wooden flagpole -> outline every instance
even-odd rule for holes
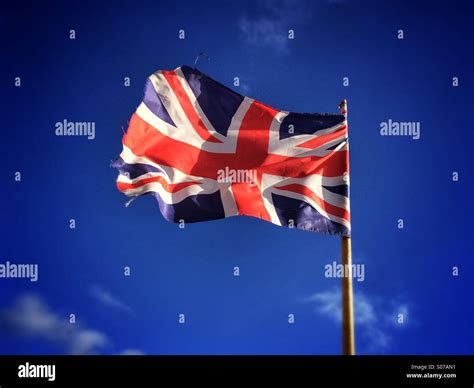
[[[342,345],[343,355],[355,355],[354,332],[353,294],[352,281],[352,275],[350,270],[348,271],[344,271],[344,276],[342,278]],[[341,237],[341,248],[342,264],[344,269],[348,268],[352,268],[351,241],[351,237]],[[347,100],[343,99],[339,106],[341,113],[345,115],[347,120]]]

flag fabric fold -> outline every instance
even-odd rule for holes
[[[132,117],[127,131],[123,138],[123,151],[113,165],[118,171],[117,188],[131,198],[150,193],[156,198],[164,218],[170,221],[198,222],[240,215],[256,217],[277,225],[297,228],[320,233],[350,236],[349,175],[348,137],[346,116],[342,114],[296,113],[279,110],[237,93],[195,69],[185,66],[169,71],[158,71],[151,75],[146,82],[143,100]]]

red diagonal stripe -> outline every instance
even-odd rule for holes
[[[196,132],[203,140],[215,143],[222,143],[222,141],[210,134],[207,128],[204,124],[200,117],[197,113],[192,103],[186,93],[178,77],[174,71],[162,71],[162,73],[169,84],[172,90],[176,96],[187,117],[191,123],[193,127]]]
[[[316,137],[310,140],[297,145],[297,147],[313,149],[315,149],[322,146],[323,145],[332,141],[339,137],[346,135],[347,137],[347,128],[345,125],[336,131],[331,133],[319,136]]]
[[[263,219],[271,222],[271,218],[264,204],[259,184],[252,185],[247,183],[232,184],[232,192],[238,208],[239,215],[251,216]],[[260,182],[261,176],[256,179]]]
[[[331,204],[323,200],[307,187],[303,185],[297,184],[290,184],[283,186],[275,186],[276,189],[290,191],[298,193],[306,196],[310,198],[315,202],[325,211],[330,214],[344,219],[350,222],[350,214],[348,210]]]
[[[134,183],[128,183],[117,181],[117,186],[120,191],[124,191],[130,189],[137,188],[149,183],[154,182],[160,183],[165,190],[170,193],[174,193],[179,191],[191,185],[200,184],[200,182],[182,182],[173,184],[169,184],[163,177],[159,176],[153,177],[143,179],[138,181]]]

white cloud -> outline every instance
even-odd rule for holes
[[[391,315],[387,316],[387,322],[388,322],[393,325],[399,327],[404,327],[400,323],[398,318],[402,318],[404,323],[408,321],[412,324],[414,323],[410,316],[410,319],[409,316],[409,309],[407,305],[402,303],[402,304],[394,305],[393,309],[393,313]],[[401,313],[401,317],[400,316]]]
[[[142,351],[138,349],[125,349],[125,350],[117,354],[122,355],[144,355],[146,354]]]
[[[268,48],[280,53],[284,53],[288,52],[289,46],[288,30],[291,29],[295,30],[296,27],[303,24],[311,18],[305,1],[287,0],[275,0],[273,1],[260,1],[261,11],[262,16],[256,17],[245,17],[240,19],[238,26],[242,37],[246,43],[252,46],[260,48]]]
[[[77,323],[70,323],[67,316],[62,316],[52,311],[44,300],[37,295],[31,294],[25,294],[17,298],[13,306],[0,312],[0,328],[8,331],[22,337],[33,339],[44,339],[64,349],[68,354],[81,355],[104,353],[104,352],[111,342],[105,334],[99,331],[84,326]],[[130,355],[140,355],[145,354],[143,351],[133,348],[128,348],[117,354]]]
[[[392,343],[392,337],[380,327],[376,325],[371,325],[366,327],[366,328],[362,333],[368,341],[367,352],[372,353],[383,353],[389,349]]]
[[[74,354],[95,354],[101,349],[109,343],[107,336],[101,332],[83,327],[77,323],[73,324],[69,323],[68,319],[52,312],[45,302],[38,296],[28,294],[19,297],[11,308],[7,309],[0,313],[0,322],[9,330],[21,336],[46,339],[57,344],[65,349],[67,353]]]
[[[252,46],[261,47],[267,47],[281,53],[286,52],[288,48],[288,38],[282,24],[281,20],[271,20],[263,18],[255,20],[251,20],[244,18],[239,23],[239,28],[246,42]]]
[[[354,305],[355,323],[363,325],[371,325],[377,323],[378,318],[374,310],[374,306],[372,302],[363,294],[357,293],[355,297]]]
[[[354,320],[360,336],[355,340],[359,342],[361,338],[365,346],[363,348],[366,352],[373,353],[383,353],[387,351],[392,344],[392,337],[390,333],[390,329],[394,324],[402,328],[407,323],[408,311],[408,306],[402,303],[394,308],[394,301],[384,301],[384,303],[380,303],[364,294],[360,292],[354,294]],[[313,303],[317,312],[331,319],[337,323],[341,323],[342,318],[341,305],[341,289],[335,288],[331,290],[316,293],[304,299],[305,302]],[[404,325],[397,322],[398,314],[404,314]]]
[[[95,330],[83,329],[79,329],[71,336],[69,345],[70,353],[73,354],[90,354],[95,353],[109,342],[105,334]]]
[[[341,290],[335,289],[330,291],[326,291],[314,294],[304,300],[308,302],[315,302],[317,311],[322,314],[327,316],[337,322],[341,322],[342,318],[341,305]],[[377,318],[376,318],[373,306],[364,294],[358,294],[355,298],[355,303],[354,311],[356,323],[363,324],[370,324],[375,322]]]
[[[93,286],[90,291],[91,294],[96,300],[105,305],[126,313],[132,314],[133,312],[132,308],[123,302],[108,291],[101,288],[97,286]]]
[[[324,292],[316,293],[305,299],[308,302],[315,302],[316,306],[316,310],[320,313],[329,317],[337,322],[341,322],[341,294],[333,291],[326,291]]]

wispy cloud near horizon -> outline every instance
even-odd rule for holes
[[[121,352],[113,351],[112,346],[112,342],[106,334],[101,331],[90,328],[80,323],[70,323],[67,316],[54,312],[41,296],[34,294],[21,294],[14,302],[12,306],[0,311],[0,328],[8,332],[13,335],[31,340],[45,340],[63,350],[66,354],[79,355],[108,354],[106,353],[129,355],[137,355],[146,354],[142,351],[135,348],[127,348]]]
[[[363,348],[367,353],[385,353],[392,345],[393,339],[390,329],[395,326],[402,327],[407,324],[408,310],[408,306],[406,303],[398,304],[394,301],[388,301],[384,304],[379,303],[374,299],[365,294],[357,291],[354,296],[354,318],[356,327],[360,329],[361,338],[365,340]],[[316,312],[331,319],[338,324],[342,322],[341,291],[338,287],[330,290],[317,293],[304,298],[304,302],[314,304]],[[404,320],[403,325],[397,322],[398,314],[403,314]]]
[[[4,310],[0,313],[0,322],[3,327],[12,332],[18,335],[29,338],[39,338],[48,340],[65,349],[67,353],[76,355],[89,354],[95,354],[109,343],[109,340],[105,334],[99,331],[87,328],[77,323],[72,324],[67,319],[53,312],[42,298],[33,294],[26,294],[19,297],[11,308]]]
[[[119,353],[118,354],[118,355],[135,356],[145,355],[146,354],[142,351],[138,349],[125,349],[125,350]]]

